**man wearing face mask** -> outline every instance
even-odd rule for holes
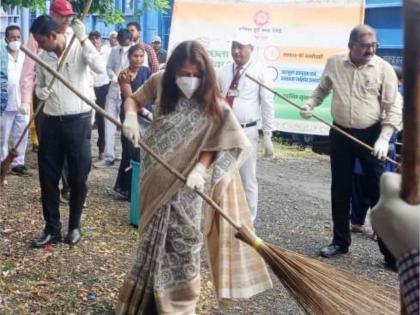
[[[110,84],[107,96],[106,97],[105,108],[106,112],[116,119],[119,118],[121,103],[121,93],[118,81],[118,76],[121,70],[125,69],[129,66],[128,51],[132,44],[132,33],[127,29],[120,29],[117,34],[118,46],[112,48],[109,56],[106,69],[110,80]],[[111,167],[115,162],[115,148],[114,150],[115,140],[116,126],[108,120],[105,120],[105,146],[104,148],[103,159],[93,164],[97,168]]]
[[[323,247],[320,251],[320,255],[327,258],[348,252],[351,241],[349,220],[353,170],[356,157],[359,159],[365,174],[368,188],[366,193],[372,208],[379,200],[379,180],[386,167],[383,159],[388,155],[389,141],[394,131],[398,131],[401,127],[402,113],[402,102],[396,102],[398,84],[396,75],[391,65],[379,57],[375,55],[377,44],[375,30],[367,25],[358,25],[351,31],[348,46],[350,52],[333,56],[328,59],[319,84],[305,104],[300,114],[305,118],[310,118],[313,108],[319,105],[332,90],[333,94],[331,108],[334,124],[374,148],[373,153],[332,129],[329,134],[330,144],[330,157],[332,178],[331,189],[331,203],[333,222],[333,239],[330,245]],[[393,256],[378,239],[381,251],[385,257],[385,261],[389,264],[395,263]]]
[[[258,193],[258,184],[256,176],[256,170],[258,139],[258,128],[257,123],[261,116],[264,138],[265,156],[272,156],[273,152],[273,145],[271,139],[273,126],[272,126],[274,115],[273,94],[267,90],[261,87],[246,77],[245,74],[249,74],[267,85],[271,85],[264,67],[254,61],[251,57],[253,50],[253,39],[251,35],[242,32],[235,35],[237,37],[232,41],[231,52],[234,63],[228,62],[219,72],[219,84],[222,94],[232,109],[235,115],[253,146],[252,154],[250,156],[240,169],[240,173],[245,191],[252,218],[254,221],[257,215]]]
[[[2,73],[2,91],[0,115],[1,122],[0,125],[0,145],[1,149],[0,156],[0,160],[3,161],[7,155],[9,151],[8,141],[11,136],[13,139],[13,146],[16,144],[29,120],[29,104],[21,104],[21,98],[19,86],[19,81],[24,60],[24,53],[19,51],[21,43],[21,35],[19,26],[15,25],[9,25],[5,31],[5,40],[7,47],[2,44],[2,54],[1,52],[2,65],[1,69]],[[18,156],[12,161],[12,173],[21,176],[25,176],[30,175],[24,165],[24,161],[28,138],[27,132],[17,148]]]

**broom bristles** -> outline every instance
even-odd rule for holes
[[[399,299],[397,294],[391,290],[383,287],[372,281],[363,278],[352,273],[338,269],[333,266],[312,258],[307,257],[265,242],[256,242],[257,236],[246,227],[241,227],[236,236],[243,241],[255,248],[285,287],[306,313],[323,315],[328,314],[352,314],[365,315],[380,314],[385,315],[399,313]]]
[[[0,173],[0,185],[2,185],[7,174],[10,168],[10,166],[13,161],[17,156],[18,155],[16,151],[17,150],[11,149],[5,159],[2,162],[1,160]]]

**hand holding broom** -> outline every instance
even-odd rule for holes
[[[39,113],[43,108],[45,104],[46,99],[48,99],[49,93],[55,81],[55,77],[53,77],[44,91],[45,98],[43,98],[27,124],[24,129],[18,140],[13,148],[9,150],[8,154],[5,159],[1,161],[0,172],[0,186],[4,185],[5,178],[10,168],[10,166],[13,161],[18,155],[17,149],[19,145],[23,139],[27,134],[29,128]],[[65,63],[68,54],[76,38],[76,34],[74,34],[71,39],[69,43],[65,49],[58,65],[57,69],[58,73],[62,68]],[[81,18],[82,22],[88,14],[93,1],[94,0],[88,0],[85,6],[82,14]]]
[[[328,314],[352,314],[365,315],[380,314],[387,315],[396,314],[399,308],[398,303],[398,298],[391,290],[383,288],[371,281],[358,277],[352,273],[336,269],[332,266],[312,258],[306,257],[271,244],[264,242],[246,227],[241,225],[228,216],[224,210],[209,197],[196,189],[195,192],[199,195],[237,230],[237,237],[254,248],[266,262],[293,297],[306,313],[323,315]],[[24,47],[21,47],[24,52],[53,75],[68,88],[99,113],[116,125],[122,127],[121,123],[108,114],[91,100],[78,91],[59,73],[54,70]],[[139,145],[168,170],[172,174],[185,183],[186,178],[157,155],[140,139],[138,139]]]
[[[289,104],[295,107],[300,110],[302,115],[306,118],[312,117],[333,129],[367,149],[372,152],[376,152],[376,149],[367,144],[348,133],[342,129],[328,122],[319,116],[311,112],[311,110],[308,105],[300,106],[289,99],[285,96],[275,91],[263,83],[259,81],[250,75],[245,73],[245,76],[256,83],[260,86],[266,89],[271,92],[276,96],[287,102]],[[388,157],[384,157],[384,161],[385,160],[399,167],[399,163],[392,159]]]

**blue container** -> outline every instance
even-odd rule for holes
[[[139,225],[140,207],[140,201],[139,190],[140,184],[141,166],[140,162],[134,161],[132,159],[131,164],[132,169],[131,188],[131,197],[129,217],[130,224],[137,226]]]

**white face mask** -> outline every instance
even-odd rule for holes
[[[15,51],[19,50],[20,46],[21,46],[21,42],[19,41],[13,41],[8,43],[8,46],[11,50]]]
[[[179,88],[188,99],[190,99],[194,93],[198,88],[201,82],[200,78],[184,76],[177,79],[176,78],[176,83]]]

